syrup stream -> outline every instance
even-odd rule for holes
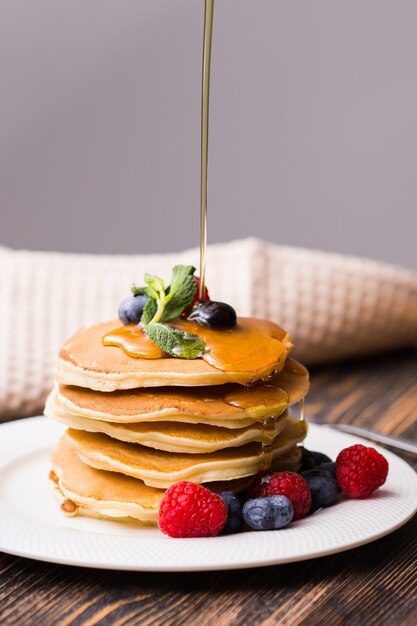
[[[198,296],[200,301],[205,300],[206,251],[207,239],[207,194],[208,172],[208,137],[209,115],[209,99],[210,77],[211,53],[212,31],[214,4],[214,0],[205,0],[204,38],[203,45],[202,84],[201,115],[201,185],[200,208],[200,273],[199,292]]]
[[[300,421],[305,421],[305,403],[304,398],[302,398],[299,403],[300,411]]]

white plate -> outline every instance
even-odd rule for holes
[[[335,553],[370,542],[393,531],[410,519],[417,509],[417,475],[404,461],[386,450],[381,450],[389,461],[390,469],[386,484],[370,498],[365,500],[344,500],[330,508],[322,510],[279,531],[249,532],[223,537],[179,540],[166,537],[156,528],[142,528],[136,525],[83,518],[66,518],[60,512],[47,480],[50,450],[65,428],[41,416],[0,426],[0,551],[49,562],[91,567],[125,570],[160,571],[189,571],[244,568],[292,562]],[[362,440],[324,427],[311,425],[306,447],[324,452],[334,458],[341,449]]]

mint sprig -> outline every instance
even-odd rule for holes
[[[173,319],[189,306],[193,300],[197,287],[196,279],[194,275],[195,267],[191,266],[176,265],[173,269],[172,278],[170,286],[166,288],[164,282],[160,277],[153,275],[145,274],[145,281],[147,285],[145,293],[156,302],[157,307],[152,318],[148,320],[149,310],[144,320],[142,315],[141,323],[145,324],[152,323],[165,322]]]
[[[197,283],[194,275],[196,268],[190,265],[176,265],[173,269],[171,283],[167,288],[162,278],[146,273],[144,278],[146,286],[142,287],[132,286],[132,295],[148,295],[149,299],[144,308],[141,319],[144,333],[159,347],[173,357],[191,359],[201,356],[205,349],[204,343],[197,335],[185,332],[174,327],[163,324],[176,318],[192,303],[197,289]]]

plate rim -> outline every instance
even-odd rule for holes
[[[179,572],[216,571],[264,567],[296,562],[323,557],[357,548],[377,540],[397,530],[411,519],[417,511],[417,497],[414,506],[410,506],[407,514],[390,526],[382,529],[374,534],[343,545],[337,545],[315,550],[302,554],[287,555],[281,558],[274,555],[267,559],[246,558],[240,562],[233,562],[220,564],[204,562],[177,564],[165,563],[147,564],[138,564],[122,562],[118,563],[111,559],[99,561],[70,558],[66,555],[47,554],[45,550],[41,553],[14,546],[7,546],[2,539],[3,532],[0,532],[0,550],[7,554],[55,564],[98,569],[124,571],[163,572],[170,573]],[[63,432],[64,428],[43,416],[36,416],[0,424],[0,453],[5,446],[4,431],[9,431],[11,438],[24,426],[39,429],[40,422],[44,425],[49,434]],[[0,463],[0,489],[2,482],[2,473],[4,468],[25,455],[36,452],[52,445],[51,441],[45,441],[43,445],[26,441],[24,446],[18,450],[10,450]],[[130,540],[127,536],[96,533],[91,530],[79,529],[73,530],[65,526],[61,527],[35,520],[35,524],[44,528],[48,526],[53,527],[55,533],[78,535],[92,535],[111,538],[119,537]],[[319,432],[324,428],[333,438],[343,440],[343,445],[357,443],[368,444],[371,443],[358,437],[337,431],[327,426],[320,426],[309,424],[311,430]],[[417,496],[417,475],[413,468],[402,458],[387,450],[372,443],[371,445],[388,456],[388,460],[393,459],[408,472],[413,481],[413,488]],[[179,542],[223,541],[232,542],[246,535],[246,533],[205,539],[183,539]],[[178,541],[162,536],[152,539],[152,541],[168,543],[174,542],[179,545]],[[10,505],[3,500],[0,491],[0,512],[10,510]],[[250,533],[252,537],[261,535],[265,537],[276,531],[264,531],[260,533]],[[0,516],[0,531],[2,530],[4,516]],[[103,519],[96,522],[103,523]]]

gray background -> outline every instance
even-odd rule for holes
[[[277,242],[341,251],[384,259],[417,268],[416,238],[417,212],[417,2],[413,0],[217,0],[214,19],[209,188],[209,242],[223,241],[252,235]],[[200,96],[203,0],[0,0],[0,243],[14,247],[99,252],[128,252],[175,251],[198,244]]]

